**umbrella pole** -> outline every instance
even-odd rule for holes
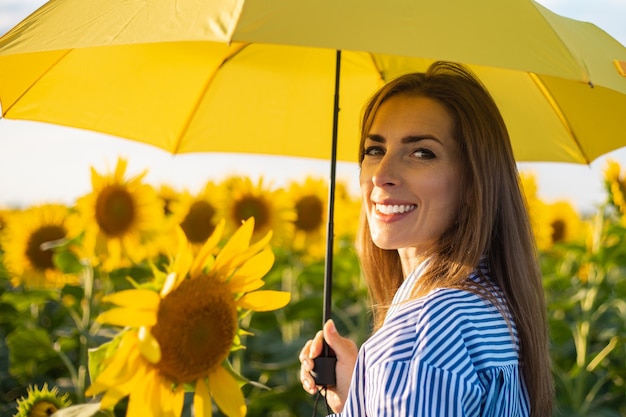
[[[333,262],[334,236],[334,209],[335,199],[336,177],[337,152],[338,130],[339,98],[340,67],[341,65],[341,51],[337,49],[336,56],[336,64],[335,87],[333,114],[332,141],[330,167],[329,192],[328,199],[326,255],[325,260],[323,324],[331,318],[331,304],[332,284]]]
[[[339,101],[340,70],[341,64],[341,50],[336,50],[335,92],[334,97],[332,139],[331,149],[329,191],[328,201],[326,254],[325,261],[323,313],[323,325],[331,318],[332,273],[333,269],[334,227],[334,208],[336,177],[337,151],[338,131]],[[336,356],[328,344],[324,340],[322,355],[314,359],[314,368],[311,373],[315,380],[317,385],[326,386],[335,385],[336,380],[335,375],[335,370]]]

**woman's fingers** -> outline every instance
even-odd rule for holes
[[[321,352],[321,331],[317,333],[320,335],[320,340],[317,340],[317,334],[315,339],[307,341],[304,346],[299,355],[299,359],[301,363],[300,372],[300,379],[304,390],[310,394],[314,394],[318,391],[314,380],[310,373],[312,370],[314,365],[313,358],[319,355],[314,353],[318,351]]]

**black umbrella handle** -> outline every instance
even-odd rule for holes
[[[337,359],[334,352],[324,340],[324,346],[322,355],[314,358],[314,367],[310,374],[314,379],[317,386],[334,386],[336,383],[336,377],[335,368]]]

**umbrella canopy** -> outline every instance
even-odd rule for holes
[[[626,48],[594,25],[558,16],[531,0],[499,1],[494,0],[456,1],[302,0],[186,0],[173,3],[165,0],[51,0],[0,39],[0,101],[4,117],[48,122],[99,131],[152,144],[173,153],[213,151],[275,154],[327,159],[331,153],[335,88],[336,50],[342,50],[337,152],[338,160],[356,161],[359,114],[366,99],[383,82],[405,72],[422,70],[436,58],[468,64],[488,87],[502,111],[512,137],[515,155],[519,161],[557,161],[587,163],[606,152],[626,145],[626,76]]]

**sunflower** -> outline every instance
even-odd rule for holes
[[[361,203],[360,196],[356,196],[350,192],[348,185],[345,181],[337,181],[335,189],[335,201],[334,226],[335,235],[341,238],[348,239],[354,241],[357,231],[361,207]]]
[[[63,273],[53,262],[53,249],[44,245],[51,242],[58,241],[73,237],[75,227],[68,207],[60,204],[45,204],[38,206],[34,206],[22,211],[15,211],[7,215],[5,228],[2,233],[2,247],[4,251],[4,262],[11,278],[12,285],[17,287],[22,284],[28,289],[49,289],[60,288],[67,284],[79,283],[76,275]]]
[[[29,385],[27,392],[27,396],[18,400],[17,414],[13,417],[47,417],[52,415],[59,410],[68,407],[71,403],[68,393],[61,395],[55,386],[50,391],[45,383],[41,389]]]
[[[170,216],[172,213],[172,205],[174,205],[179,201],[180,197],[180,192],[171,186],[165,184],[161,184],[157,192],[157,194],[162,203],[165,216]]]
[[[155,190],[149,185],[141,181],[147,172],[128,180],[124,178],[127,164],[126,160],[119,158],[113,175],[100,175],[93,167],[91,168],[92,192],[78,199],[76,206],[81,215],[83,227],[85,231],[84,244],[87,251],[95,257],[95,263],[100,265],[105,270],[111,270],[115,268],[129,266],[157,253],[158,249],[157,238],[164,224],[164,214],[163,207]]]
[[[292,244],[294,249],[301,251],[305,251],[309,255],[316,258],[324,258],[326,243],[327,207],[327,203],[328,186],[325,180],[311,177],[307,177],[303,183],[295,182],[291,182],[288,187],[289,195],[293,203],[295,209],[296,215],[294,222],[294,238]]]
[[[293,223],[296,219],[296,213],[285,190],[281,189],[274,189],[264,184],[262,176],[255,185],[249,177],[230,177],[221,183],[225,200],[221,207],[225,212],[227,232],[237,229],[246,218],[254,217],[256,222],[253,239],[266,235],[270,229],[273,233],[272,245],[283,245],[290,241],[293,235]]]
[[[0,208],[0,235],[7,225],[7,219],[10,214],[12,210],[4,208]]]
[[[105,359],[103,368],[87,391],[88,396],[103,393],[101,409],[110,408],[123,398],[129,396],[127,417],[170,415],[181,416],[185,387],[193,387],[195,416],[211,416],[212,400],[226,416],[244,416],[246,412],[245,401],[238,382],[242,378],[234,373],[228,360],[229,352],[242,348],[240,335],[247,333],[239,327],[239,319],[250,311],[269,311],[284,307],[289,302],[290,294],[282,291],[258,291],[264,284],[262,278],[272,267],[274,256],[268,245],[272,233],[250,246],[254,228],[254,219],[250,218],[238,229],[218,253],[214,256],[224,229],[224,221],[219,223],[215,230],[195,257],[183,232],[179,229],[176,252],[164,273],[155,270],[155,285],[123,291],[109,295],[104,300],[118,306],[99,315],[98,322],[127,327],[108,350],[112,355]]]
[[[171,220],[180,226],[194,249],[198,249],[205,242],[215,229],[217,221],[218,205],[220,200],[220,188],[213,181],[208,181],[200,192],[194,195],[186,191],[180,194],[179,199],[171,204]]]
[[[551,228],[551,237],[550,242],[551,244],[579,242],[584,241],[588,229],[587,224],[583,221],[578,213],[570,203],[566,201],[558,201],[548,205],[548,221]]]
[[[536,177],[535,173],[520,173],[521,186],[525,199],[528,211],[529,218],[533,234],[538,248],[543,249],[550,247],[552,244],[552,236],[553,232],[550,220],[549,210],[547,204],[539,198]]]
[[[0,208],[0,253],[2,253],[3,236],[5,230],[8,225],[8,219],[10,216],[15,210],[12,210],[4,208]]]
[[[604,180],[606,189],[609,195],[609,203],[613,205],[623,217],[626,212],[626,179],[621,174],[621,166],[615,161],[609,160],[604,171]]]

